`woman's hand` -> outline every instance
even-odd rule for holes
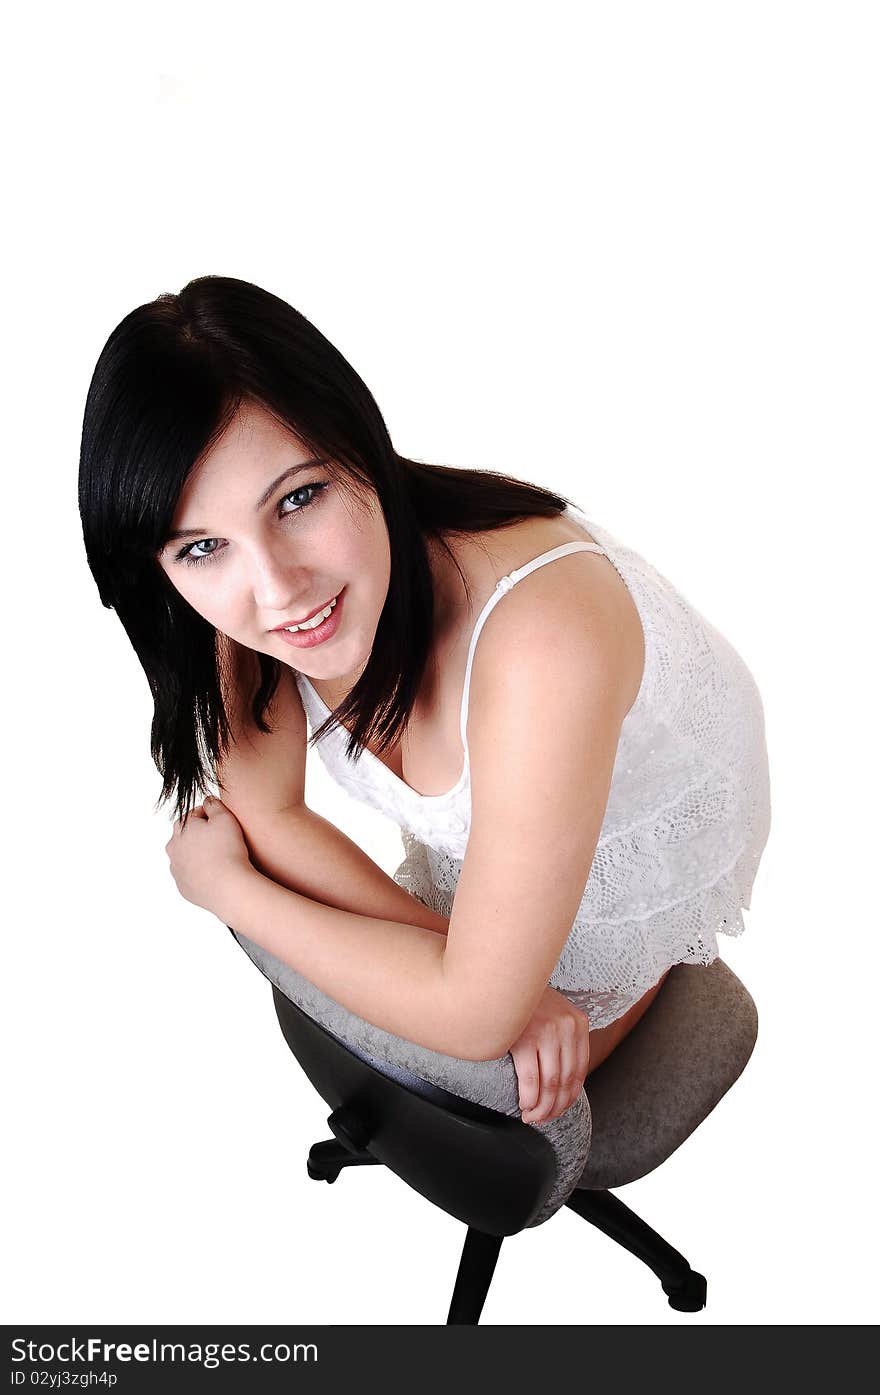
[[[517,1073],[521,1114],[524,1122],[533,1123],[545,1122],[559,1117],[569,1109],[579,1095],[588,1072],[590,1055],[588,1017],[553,988],[547,988],[539,1002],[536,1012],[521,1035],[510,1050]]]
[[[171,840],[164,846],[169,858],[171,871],[181,895],[189,901],[223,917],[219,907],[225,904],[225,896],[229,883],[244,870],[253,873],[242,829],[234,814],[216,797],[208,796],[202,804],[191,811],[184,830],[181,818],[175,822]]]

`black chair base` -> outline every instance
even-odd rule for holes
[[[465,1239],[446,1325],[477,1325],[488,1291],[503,1241],[503,1237],[489,1235],[469,1226]]]
[[[379,1165],[379,1160],[366,1153],[352,1154],[341,1144],[334,1140],[315,1144],[310,1150],[307,1165],[308,1176],[314,1180],[322,1180],[330,1183],[335,1182],[341,1169],[346,1166],[369,1165]]]
[[[707,1282],[704,1276],[691,1269],[688,1261],[614,1194],[607,1190],[576,1189],[565,1204],[646,1264],[660,1280],[670,1306],[679,1311],[698,1311],[706,1305]]]
[[[703,1275],[691,1269],[687,1260],[609,1190],[576,1189],[565,1204],[648,1266],[658,1278],[672,1308],[684,1312],[696,1312],[706,1306],[707,1282]],[[504,1237],[488,1234],[470,1225],[465,1238],[446,1325],[477,1325],[488,1293]],[[343,1167],[380,1164],[380,1160],[358,1145],[359,1139],[348,1115],[340,1109],[327,1120],[337,1137],[312,1145],[306,1167],[310,1178],[333,1183]]]

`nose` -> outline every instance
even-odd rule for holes
[[[264,550],[254,557],[252,582],[254,602],[259,612],[267,616],[278,615],[278,622],[298,613],[297,605],[306,611],[315,592],[304,569],[293,562],[289,555],[283,556],[283,547],[275,551]]]

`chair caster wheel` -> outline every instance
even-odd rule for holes
[[[696,1312],[706,1306],[707,1282],[704,1276],[695,1271],[691,1270],[682,1284],[670,1290],[664,1284],[664,1291],[667,1295],[669,1305],[676,1310],[686,1312]]]
[[[332,1184],[336,1181],[339,1175],[339,1169],[318,1169],[311,1161],[307,1160],[307,1168],[308,1176],[314,1180],[322,1180]]]

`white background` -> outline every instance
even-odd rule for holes
[[[46,6],[17,19],[4,82],[8,245],[4,289],[5,848],[4,1059],[8,1068],[3,1321],[55,1323],[444,1323],[465,1228],[384,1169],[350,1169],[331,1187],[308,1180],[304,1161],[329,1112],[284,1044],[265,982],[218,920],[179,897],[163,850],[171,827],[148,750],[151,703],[146,681],[115,614],[101,607],[83,553],[76,502],[79,435],[90,374],[108,333],[133,307],[206,272],[247,278],[288,299],[340,348],[375,394],[398,450],[428,461],[504,470],[568,492],[586,513],[651,560],[739,648],[763,693],[771,764],[774,821],[742,937],[721,947],[759,1006],[760,1038],[745,1074],[684,1147],[620,1196],[709,1277],[709,1307],[697,1316],[672,1312],[651,1272],[568,1210],[504,1243],[482,1325],[841,1323],[873,1321],[876,908],[876,538],[878,273],[876,7],[852,3],[360,4]],[[307,798],[392,871],[402,856],[397,828],[329,785],[312,754]]]

